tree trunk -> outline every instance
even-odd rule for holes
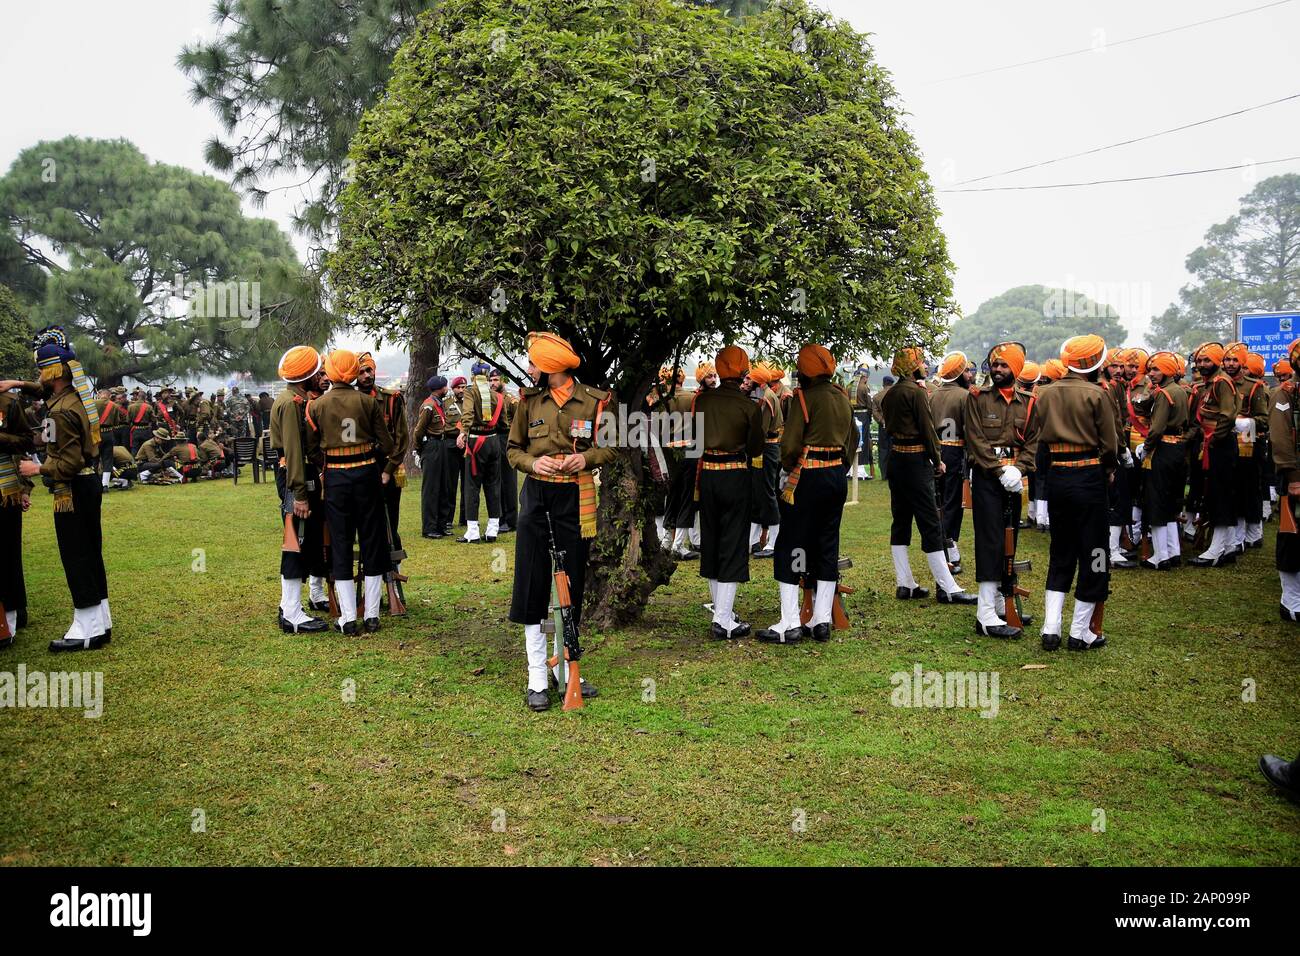
[[[639,449],[622,450],[616,461],[601,468],[598,516],[598,535],[592,545],[583,615],[585,623],[597,628],[617,627],[640,619],[653,591],[671,579],[676,563],[668,551],[660,546],[654,519],[656,489],[650,481]]]
[[[404,395],[408,426],[413,429],[419,413],[420,405],[427,393],[425,382],[433,375],[437,373],[440,362],[440,349],[441,327],[422,327],[413,332],[410,343],[408,381]],[[419,474],[420,462],[417,455],[409,454],[406,468],[410,474]]]

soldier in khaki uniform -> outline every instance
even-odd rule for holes
[[[1176,385],[1179,366],[1177,356],[1167,351],[1159,351],[1150,356],[1147,363],[1151,400],[1149,421],[1144,439],[1135,453],[1145,474],[1143,515],[1152,539],[1152,557],[1145,564],[1149,569],[1168,570],[1181,564],[1178,543],[1178,520],[1186,478],[1185,457],[1185,433],[1188,421],[1188,393]]]
[[[113,450],[118,429],[125,422],[125,416],[121,409],[113,399],[110,390],[101,388],[95,401],[95,406],[100,434],[100,457],[101,482],[104,490],[109,490],[112,473],[113,461]]]
[[[500,499],[500,445],[494,437],[499,423],[506,418],[507,401],[505,395],[492,389],[487,376],[490,369],[486,363],[475,363],[471,369],[473,378],[465,390],[461,408],[459,446],[465,452],[464,489],[467,530],[465,535],[457,540],[463,543],[495,542],[499,531],[501,510]],[[485,499],[489,519],[485,532],[481,535],[478,521],[480,489]]]
[[[1192,354],[1202,380],[1196,392],[1194,418],[1200,433],[1198,465],[1200,472],[1200,511],[1213,528],[1213,537],[1206,551],[1190,560],[1190,564],[1199,567],[1216,567],[1234,563],[1237,556],[1233,544],[1238,510],[1233,496],[1235,463],[1237,459],[1238,395],[1233,381],[1221,368],[1225,358],[1225,347],[1218,343],[1204,343]]]
[[[278,459],[275,476],[280,506],[278,510],[282,526],[288,518],[300,533],[302,544],[282,550],[280,568],[282,590],[277,620],[284,632],[320,632],[328,629],[326,623],[307,614],[302,607],[302,586],[305,578],[311,578],[310,604],[314,610],[328,609],[328,596],[324,585],[328,570],[324,530],[325,517],[319,460],[308,456],[305,413],[308,402],[321,391],[320,379],[322,363],[317,350],[309,346],[296,346],[286,351],[278,363],[278,374],[288,384],[276,397],[268,414],[268,430],[272,447]]]
[[[1063,609],[1066,595],[1077,574],[1076,598],[1067,647],[1072,650],[1099,649],[1107,643],[1101,627],[1102,609],[1109,592],[1109,551],[1107,547],[1109,504],[1106,487],[1118,462],[1119,440],[1113,401],[1098,383],[1099,371],[1106,358],[1105,342],[1097,335],[1081,335],[1067,340],[1061,348],[1061,361],[1069,374],[1037,394],[1030,429],[1048,449],[1049,463],[1046,483],[1051,527],[1050,554],[1045,593],[1045,608],[1041,639],[1044,651],[1060,647]]]
[[[450,391],[444,397],[443,402],[450,421],[454,421],[457,430],[447,454],[447,468],[444,498],[448,506],[444,528],[445,535],[451,535],[459,513],[459,525],[465,528],[465,487],[463,479],[466,468],[466,452],[460,441],[460,422],[466,400],[465,392],[468,384],[466,376],[454,376],[449,383]]]
[[[499,449],[501,465],[499,469],[498,495],[501,512],[498,534],[513,532],[517,523],[518,497],[517,475],[508,465],[508,438],[513,417],[519,399],[507,391],[502,373],[497,369],[492,369],[488,377],[490,387],[505,399],[506,405],[502,420],[498,420],[495,436]]]
[[[17,394],[7,390],[0,392],[0,607],[4,611],[0,623],[0,650],[14,644],[17,628],[25,626],[27,604],[22,557],[22,516],[30,507],[33,482],[19,474],[19,463],[26,454],[35,450],[36,431],[28,418]]]
[[[971,378],[968,374],[969,361],[964,353],[955,350],[941,360],[938,376],[939,385],[930,392],[931,414],[940,443],[940,452],[945,470],[935,480],[942,521],[941,530],[944,537],[946,552],[954,574],[961,574],[961,558],[959,544],[963,518],[962,493],[968,470],[966,461],[965,438],[965,409]]]
[[[801,349],[797,361],[799,384],[791,397],[791,416],[786,420],[780,443],[780,465],[788,476],[780,495],[780,525],[785,529],[776,545],[772,568],[779,587],[781,618],[774,626],[756,631],[758,640],[773,643],[790,643],[800,640],[805,633],[821,643],[830,639],[833,603],[839,577],[840,528],[848,483],[848,468],[860,436],[849,396],[833,379],[835,364],[832,354],[822,346],[810,343]],[[815,583],[812,613],[807,629],[801,623],[799,588],[804,579]]]
[[[1296,363],[1300,363],[1300,338],[1290,343],[1286,368],[1287,378],[1274,390],[1270,407],[1269,432],[1272,459],[1282,491],[1287,496],[1280,504],[1294,516],[1300,503],[1300,445],[1297,440],[1297,424],[1300,420],[1300,393],[1289,373]],[[1275,565],[1279,574],[1281,589],[1279,612],[1282,621],[1300,622],[1300,534],[1279,532],[1276,537]],[[1283,362],[1275,364],[1275,373],[1281,378],[1279,367]]]
[[[38,333],[34,343],[41,387],[46,397],[43,461],[40,466],[29,460],[18,461],[19,476],[30,479],[39,475],[54,495],[54,522],[60,555],[74,607],[73,622],[63,638],[50,642],[49,649],[55,652],[98,648],[111,639],[112,624],[102,549],[101,509],[102,485],[97,473],[100,440],[93,396],[84,373],[62,327],[50,326]]]
[[[1234,427],[1237,434],[1237,456],[1233,470],[1233,496],[1237,516],[1231,548],[1238,554],[1243,554],[1247,547],[1262,547],[1262,499],[1260,494],[1261,464],[1256,452],[1258,447],[1265,439],[1268,430],[1269,416],[1268,390],[1262,379],[1248,373],[1249,351],[1243,343],[1237,342],[1226,346],[1222,369],[1232,379],[1237,396],[1238,412]]]
[[[133,395],[133,400],[128,407],[127,414],[129,433],[129,444],[132,454],[138,456],[140,447],[150,438],[155,427],[158,416],[153,404],[148,401],[143,391],[137,388]]]
[[[751,368],[741,386],[759,406],[761,423],[765,437],[763,453],[751,462],[751,480],[752,484],[750,538],[749,543],[752,556],[761,559],[773,557],[779,533],[780,514],[778,500],[781,465],[780,443],[784,422],[781,406],[776,394],[768,387],[768,382],[783,374],[780,370],[760,362]]]
[[[447,408],[448,385],[445,376],[434,375],[425,382],[430,393],[421,404],[416,423],[411,433],[412,446],[420,458],[422,479],[421,488],[421,511],[422,537],[438,539],[446,536],[451,520],[451,510],[454,504],[448,489],[448,455],[455,448],[459,415],[453,416]]]
[[[383,466],[390,479],[384,486],[384,499],[387,515],[387,530],[391,532],[392,549],[398,550],[402,548],[399,526],[401,493],[406,481],[405,456],[410,447],[410,433],[405,410],[404,397],[399,389],[375,389],[376,363],[370,352],[360,354],[358,361],[360,371],[357,381],[357,390],[375,399],[381,405],[385,423],[393,439],[393,448]]]
[[[339,348],[328,355],[323,366],[331,384],[324,394],[309,401],[306,410],[308,455],[323,454],[324,501],[331,542],[332,566],[341,614],[335,626],[345,635],[358,635],[356,586],[353,577],[353,544],[359,543],[364,590],[363,625],[367,633],[378,632],[384,573],[392,567],[384,523],[383,486],[394,480],[385,463],[391,464],[395,443],[385,422],[381,403],[353,386],[361,370],[356,354]]]
[[[1029,428],[1034,396],[1016,385],[1025,363],[1023,346],[1011,341],[994,346],[986,357],[992,386],[984,389],[970,388],[965,401],[965,451],[971,470],[971,491],[978,600],[975,630],[978,635],[1000,638],[1020,638],[1022,630],[1007,623],[1002,612],[1007,597],[1014,598],[1014,588],[1018,583],[1014,570],[1008,570],[1005,531],[1009,527],[1018,535],[1022,488],[1035,466],[1038,441]],[[1022,614],[1022,622],[1027,626],[1033,618]]]
[[[714,362],[721,385],[698,395],[694,408],[703,423],[703,455],[698,464],[696,490],[701,529],[700,575],[708,580],[713,604],[712,636],[717,639],[732,639],[747,636],[751,626],[737,617],[732,609],[739,584],[749,581],[749,533],[753,488],[749,473],[752,460],[761,455],[766,441],[759,407],[742,392],[741,383],[751,365],[744,350],[732,344],[719,352]]]
[[[684,388],[685,369],[662,366],[659,371],[658,378],[645,397],[646,410],[651,419],[651,429],[658,452],[652,450],[647,453],[655,471],[661,455],[664,466],[664,474],[656,476],[659,483],[656,499],[656,525],[661,545],[673,548],[673,540],[689,526],[691,511],[689,504],[685,507],[686,523],[679,529],[683,511],[681,472],[687,466],[684,449],[688,443],[683,427],[685,416],[689,415],[693,394]],[[684,488],[689,498],[690,487]]]
[[[901,600],[924,598],[929,595],[928,589],[919,587],[912,573],[908,556],[914,521],[921,534],[923,552],[936,584],[936,601],[948,604],[976,604],[976,597],[966,593],[953,577],[944,549],[944,542],[935,495],[935,475],[945,471],[927,392],[921,384],[927,373],[924,356],[920,348],[903,348],[896,353],[891,371],[899,378],[881,398],[880,405],[889,439],[888,481],[890,492],[892,520],[890,544],[896,577],[896,597]]]
[[[614,460],[616,450],[595,444],[601,418],[611,393],[580,383],[571,372],[581,363],[570,343],[552,333],[529,333],[529,376],[538,384],[522,391],[512,424],[508,449],[509,465],[526,476],[520,497],[510,621],[524,626],[528,680],[525,704],[536,712],[550,708],[546,637],[541,626],[549,617],[552,575],[548,530],[548,517],[557,547],[563,551],[574,617],[580,624],[590,543],[596,534],[596,495],[593,471]],[[581,680],[582,697],[595,697],[597,688]],[[567,686],[567,662],[559,661],[555,667],[564,667]]]
[[[853,394],[854,417],[859,424],[862,438],[860,447],[856,477],[865,480],[873,480],[875,469],[872,450],[871,432],[875,409],[875,400],[870,387],[869,370],[864,366],[859,366]]]

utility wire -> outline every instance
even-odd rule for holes
[[[1293,0],[1274,0],[1274,2],[1224,15],[1145,34],[1105,43],[1106,49],[1178,32],[1189,29],[1246,15],[1290,3]],[[1032,65],[1094,52],[1094,47],[1089,47],[1005,65],[941,78],[925,85],[935,85],[962,79],[972,78]]]
[[[939,193],[964,193],[1039,190],[1090,186],[1108,184],[1137,182],[1189,176],[1248,168],[1255,166],[1264,166],[1293,161],[1300,160],[1300,155],[1258,162],[1251,162],[1228,166],[1144,176],[1076,182],[1015,186],[1000,186],[959,189],[940,189]]]
[[[1119,142],[1093,148],[1027,165],[961,181],[953,185],[961,186],[1049,165],[1156,138],[1162,136],[1208,124],[1300,98],[1300,92],[1255,106],[1245,108],[1206,119]]]

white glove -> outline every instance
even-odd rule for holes
[[[1253,432],[1254,426],[1254,420],[1251,418],[1236,418],[1235,431],[1240,434],[1245,435]]]
[[[1119,457],[1119,461],[1122,467],[1129,468],[1133,467],[1134,462],[1133,457],[1129,448],[1126,447],[1122,449],[1122,453]]]
[[[1145,444],[1142,444],[1136,449],[1135,456],[1138,461],[1142,461],[1145,456]]]
[[[1014,466],[1009,465],[1002,468],[999,476],[999,480],[1004,490],[1009,493],[1020,491],[1023,485],[1023,477],[1021,472]]]

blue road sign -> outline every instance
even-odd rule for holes
[[[1275,362],[1287,358],[1287,350],[1291,342],[1300,337],[1300,311],[1281,311],[1277,312],[1255,312],[1237,313],[1236,318],[1237,340],[1246,344],[1250,350],[1259,353],[1265,358],[1265,374],[1271,374]]]

